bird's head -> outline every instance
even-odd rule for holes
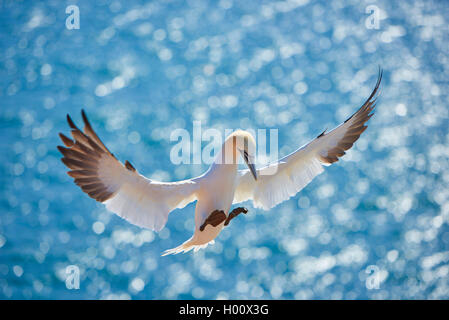
[[[252,135],[248,132],[243,130],[237,130],[227,137],[225,144],[231,148],[233,157],[233,161],[236,161],[237,155],[240,154],[251,172],[255,180],[257,180],[257,175],[255,167],[256,146],[256,142]]]

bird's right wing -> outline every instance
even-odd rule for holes
[[[233,204],[245,201],[252,200],[254,206],[267,210],[288,199],[296,194],[315,178],[319,174],[324,171],[323,165],[327,166],[337,161],[353,144],[357,140],[367,127],[365,123],[370,119],[375,106],[376,96],[382,77],[383,72],[379,71],[379,76],[375,88],[364,104],[349,118],[343,123],[331,131],[322,133],[318,137],[296,151],[275,163],[257,170],[257,182],[252,176],[248,169],[239,171]]]
[[[135,225],[159,231],[165,226],[170,212],[175,209],[184,207],[189,203],[196,200],[197,184],[191,180],[175,182],[160,182],[148,179],[138,173],[134,167],[127,161],[122,165],[101,141],[92,128],[83,110],[82,114],[85,126],[83,132],[77,128],[69,116],[67,118],[70,127],[73,140],[60,133],[60,136],[66,147],[58,146],[59,151],[63,154],[62,162],[71,169],[68,173],[83,191],[96,200],[105,204],[106,208]]]

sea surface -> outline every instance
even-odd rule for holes
[[[16,1],[2,0],[0,8],[0,299],[449,299],[449,1],[315,1],[299,0],[277,1],[139,1],[135,0],[119,1]],[[245,203],[249,214],[237,217],[206,250],[161,258],[162,251],[179,245],[191,236],[194,226],[194,203],[171,213],[165,229],[157,233],[131,225],[85,195],[67,175],[56,146],[61,144],[57,133],[70,134],[65,115],[69,112],[77,123],[81,122],[80,110],[84,108],[98,134],[120,161],[129,160],[139,172],[155,180],[174,181],[200,175],[208,164],[174,164],[169,155],[176,143],[169,138],[176,129],[185,129],[192,137],[194,124],[199,122],[203,131],[233,129],[277,130],[279,156],[286,155],[324,131],[338,125],[356,110],[370,94],[376,82],[379,66],[384,70],[380,96],[367,130],[342,160],[329,167],[296,196],[267,212]]]

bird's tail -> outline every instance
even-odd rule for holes
[[[194,250],[194,252],[196,252],[201,249],[206,248],[209,244],[213,244],[214,240],[204,244],[196,244],[192,237],[188,240],[179,246],[171,249],[169,249],[163,252],[162,256],[167,256],[165,255],[184,253]]]

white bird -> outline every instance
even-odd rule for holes
[[[372,116],[382,75],[381,70],[374,90],[363,105],[343,123],[331,131],[322,133],[316,138],[294,152],[274,163],[256,170],[254,164],[256,142],[250,133],[238,129],[228,136],[210,168],[200,176],[192,179],[176,182],[162,182],[151,180],[139,174],[129,161],[122,165],[95,134],[83,110],[84,132],[78,129],[67,114],[67,119],[71,129],[73,140],[60,133],[61,138],[66,147],[57,146],[63,155],[62,162],[71,169],[68,173],[82,190],[96,200],[105,204],[106,208],[135,225],[159,231],[165,226],[170,212],[177,208],[182,208],[193,201],[197,201],[195,211],[195,230],[193,236],[178,247],[165,251],[163,255],[180,253],[203,248],[212,243],[224,227],[239,214],[248,212],[245,208],[237,208],[229,213],[232,204],[252,200],[254,207],[268,210],[293,196],[306,186],[311,180],[323,171],[323,166],[327,166],[337,161],[353,144],[367,127],[364,125]],[[243,157],[249,169],[238,170],[238,155]]]

